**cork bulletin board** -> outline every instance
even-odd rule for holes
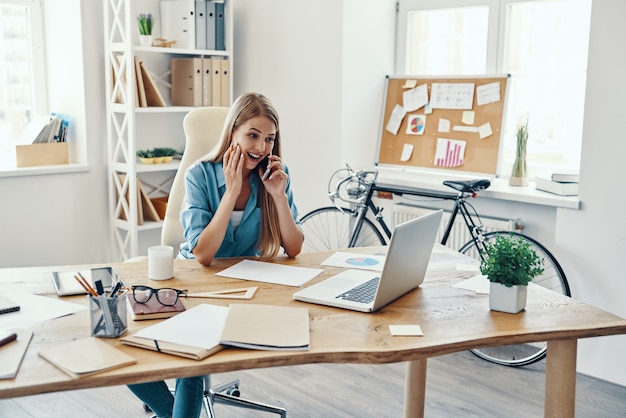
[[[433,78],[406,76],[387,76],[383,110],[383,117],[378,147],[378,165],[404,166],[489,174],[496,175],[508,77],[502,76],[453,77]]]

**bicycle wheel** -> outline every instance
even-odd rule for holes
[[[356,213],[350,209],[344,209],[342,211],[335,207],[324,207],[312,211],[301,218],[301,222],[305,238],[303,246],[303,251],[308,252],[330,250],[335,250],[348,247],[350,236],[356,217]],[[386,244],[385,240],[380,232],[375,226],[370,219],[364,217],[362,226],[355,246],[378,246]]]
[[[497,231],[484,234],[484,239],[488,242],[493,242],[498,235],[514,236],[519,240],[527,242],[544,261],[544,271],[542,275],[536,278],[531,282],[543,287],[563,294],[567,296],[571,296],[570,288],[562,268],[553,255],[540,243],[534,239],[518,233],[505,231]],[[546,357],[547,345],[544,341],[535,343],[520,344],[491,347],[469,350],[474,354],[481,358],[494,363],[510,366],[525,366],[541,360]],[[474,242],[470,241],[460,248],[459,252],[480,260],[479,252]]]

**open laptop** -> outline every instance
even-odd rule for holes
[[[394,229],[382,272],[376,272],[364,270],[348,269],[323,281],[296,292],[292,295],[295,300],[365,312],[372,312],[377,310],[417,287],[423,282],[435,240],[442,216],[442,209],[430,214],[408,221],[397,226]]]

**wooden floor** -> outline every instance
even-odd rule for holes
[[[283,367],[213,375],[213,385],[235,378],[240,379],[242,397],[258,400],[286,408],[290,418],[305,417],[401,417],[403,413],[404,364],[376,365],[337,365],[318,364],[292,367]],[[544,362],[521,368],[513,368],[494,365],[478,358],[467,351],[429,359],[425,413],[426,417],[494,417],[523,418],[543,416],[544,382]],[[110,387],[0,400],[0,417],[62,417],[66,418],[113,417],[151,417],[150,413],[144,412],[141,404],[126,387]],[[626,417],[626,388],[579,374],[577,381],[576,414],[578,418]],[[272,417],[276,415],[217,405],[216,410],[220,418]]]

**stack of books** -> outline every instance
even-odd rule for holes
[[[578,196],[578,191],[579,173],[553,173],[549,178],[543,177],[536,177],[536,189],[547,192],[563,196]]]

